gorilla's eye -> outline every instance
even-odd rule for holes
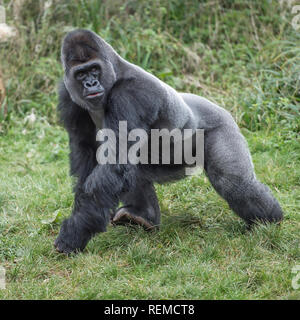
[[[78,72],[76,75],[76,79],[78,80],[82,80],[83,79],[85,75],[84,72]]]
[[[100,70],[99,71],[99,67],[95,66],[93,66],[90,71],[91,73],[95,75],[98,74],[99,74]]]

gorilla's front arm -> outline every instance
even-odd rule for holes
[[[273,222],[282,220],[282,211],[277,201],[271,194],[270,190],[256,179],[247,145],[231,115],[225,110],[205,99],[192,94],[179,94],[172,88],[144,70],[124,60],[102,39],[92,32],[84,30],[77,30],[68,34],[64,40],[62,48],[62,60],[65,71],[64,84],[61,84],[59,109],[61,117],[70,137],[70,156],[71,174],[77,178],[74,209],[70,218],[64,221],[59,235],[54,244],[58,251],[67,253],[83,249],[91,237],[98,232],[105,231],[111,214],[113,223],[124,223],[131,222],[143,225],[147,230],[160,224],[160,210],[153,185],[153,181],[160,181],[161,176],[170,177],[170,166],[162,166],[122,164],[99,165],[96,160],[97,143],[96,142],[96,130],[106,128],[113,130],[118,140],[120,121],[127,121],[127,130],[144,129],[149,135],[151,129],[204,129],[204,169],[216,191],[226,200],[231,208],[250,225],[257,220]],[[124,206],[116,211],[119,201],[123,202]]]
[[[71,175],[77,178],[75,189],[75,203],[71,217],[63,222],[59,237],[54,242],[58,250],[66,253],[83,249],[91,237],[98,232],[105,231],[112,210],[116,208],[123,195],[136,188],[143,177],[136,166],[130,164],[124,165],[113,164],[101,165],[96,162],[96,153],[98,145],[96,141],[96,127],[90,116],[89,112],[80,107],[73,102],[64,84],[60,86],[60,102],[58,107],[62,121],[69,134]],[[114,130],[118,139],[118,126],[120,120],[127,120],[128,131],[137,128],[141,128],[149,132],[151,125],[159,119],[159,110],[164,103],[157,97],[157,104],[153,103],[154,90],[139,90],[140,82],[131,78],[115,83],[106,100],[109,107],[106,111],[103,127]],[[144,106],[136,110],[137,105]],[[136,95],[135,90],[141,93]],[[151,185],[148,190],[151,194]]]

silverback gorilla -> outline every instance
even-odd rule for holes
[[[62,223],[61,230],[54,244],[57,250],[66,254],[83,250],[93,235],[105,231],[110,219],[116,224],[136,223],[147,229],[156,228],[160,223],[160,210],[153,183],[172,180],[182,177],[182,171],[186,164],[168,164],[98,164],[96,154],[99,143],[96,139],[97,129],[110,128],[118,136],[119,121],[127,121],[128,131],[140,127],[148,133],[152,129],[204,129],[204,170],[216,192],[227,201],[231,209],[250,225],[256,221],[269,222],[279,222],[283,216],[280,206],[267,187],[256,179],[250,154],[246,142],[233,118],[227,111],[202,97],[187,93],[180,93],[139,67],[126,61],[118,55],[112,47],[96,34],[87,30],[76,30],[67,34],[62,44],[61,57],[64,70],[64,79],[59,90],[59,103],[58,108],[61,120],[69,135],[70,153],[70,174],[76,178],[74,207],[71,216]],[[117,209],[120,201],[124,206]]]

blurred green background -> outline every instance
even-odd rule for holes
[[[297,15],[291,11],[298,1],[244,0],[209,0],[205,1],[187,0],[70,1],[6,0],[1,2],[6,9],[6,23],[16,29],[16,36],[0,44],[0,68],[7,93],[0,105],[0,264],[7,269],[7,288],[0,291],[1,299],[186,299],[300,299],[299,291],[292,287],[293,267],[300,264],[300,146],[299,142],[300,112],[300,30],[293,27],[292,23]],[[58,233],[61,221],[70,213],[73,201],[72,182],[68,175],[68,139],[65,131],[59,126],[56,113],[57,85],[62,75],[60,60],[60,47],[63,36],[73,28],[89,28],[109,42],[122,57],[152,73],[178,90],[191,92],[204,96],[230,111],[239,125],[249,144],[258,178],[270,187],[285,211],[285,219],[279,229],[274,226],[259,226],[250,234],[241,220],[232,213],[228,206],[215,192],[203,175],[190,177],[176,183],[156,187],[162,211],[162,227],[158,233],[149,234],[138,228],[109,227],[108,232],[94,238],[83,253],[69,258],[56,254],[52,244]]]
[[[5,118],[4,110],[22,115],[34,108],[38,114],[43,114],[55,122],[56,87],[58,79],[61,75],[61,68],[59,60],[61,39],[67,31],[76,28],[88,28],[99,34],[111,44],[122,57],[148,70],[180,91],[188,91],[209,97],[233,112],[240,125],[251,130],[275,128],[278,124],[293,131],[299,131],[299,73],[300,65],[299,32],[292,28],[292,7],[287,5],[289,1],[247,1],[243,0],[225,1],[168,0],[140,1],[121,1],[117,0],[105,1],[94,0],[88,1],[62,1],[17,0],[4,2],[7,8],[8,22],[17,27],[18,35],[11,43],[1,45],[0,57],[8,92],[7,99],[1,107],[1,119]]]

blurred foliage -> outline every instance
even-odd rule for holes
[[[281,7],[277,1],[263,0],[204,1],[192,0],[181,1],[177,0],[130,0],[126,1],[116,0],[79,0],[75,1],[55,0],[50,1],[34,0],[4,0],[4,4],[7,10],[7,23],[17,26],[19,36],[9,43],[1,44],[0,49],[1,68],[6,82],[7,96],[0,109],[0,130],[3,134],[11,123],[10,117],[23,117],[34,109],[41,116],[46,116],[51,124],[56,122],[55,108],[57,101],[56,87],[62,72],[60,61],[60,49],[61,41],[65,33],[75,28],[87,28],[93,30],[109,42],[122,57],[148,70],[180,91],[189,91],[209,98],[232,112],[239,125],[251,130],[274,129],[278,127],[285,132],[288,138],[294,137],[300,129],[299,110],[300,33],[293,29],[291,25],[292,18],[291,9],[284,1]]]
[[[6,7],[8,25],[16,26],[19,35],[12,41],[0,44],[0,65],[6,85],[6,97],[0,106],[0,264],[7,269],[7,289],[0,291],[0,299],[222,299],[300,299],[300,291],[292,288],[292,268],[300,262],[299,240],[300,218],[299,104],[300,32],[292,28],[291,6],[284,0],[151,0],[88,0],[0,0]],[[60,47],[63,36],[73,28],[88,28],[98,33],[112,45],[121,56],[151,72],[178,90],[192,92],[204,96],[229,110],[238,122],[249,144],[257,177],[269,186],[285,212],[285,219],[279,228],[274,225],[256,227],[249,233],[240,219],[232,214],[227,204],[216,194],[205,175],[194,175],[175,183],[155,186],[163,218],[159,233],[146,233],[140,228],[109,227],[106,234],[93,238],[84,252],[73,257],[64,257],[54,252],[53,242],[58,233],[61,220],[71,212],[73,204],[72,185],[68,172],[68,136],[65,130],[57,125],[56,109],[57,99],[57,84],[62,75],[60,60]]]

